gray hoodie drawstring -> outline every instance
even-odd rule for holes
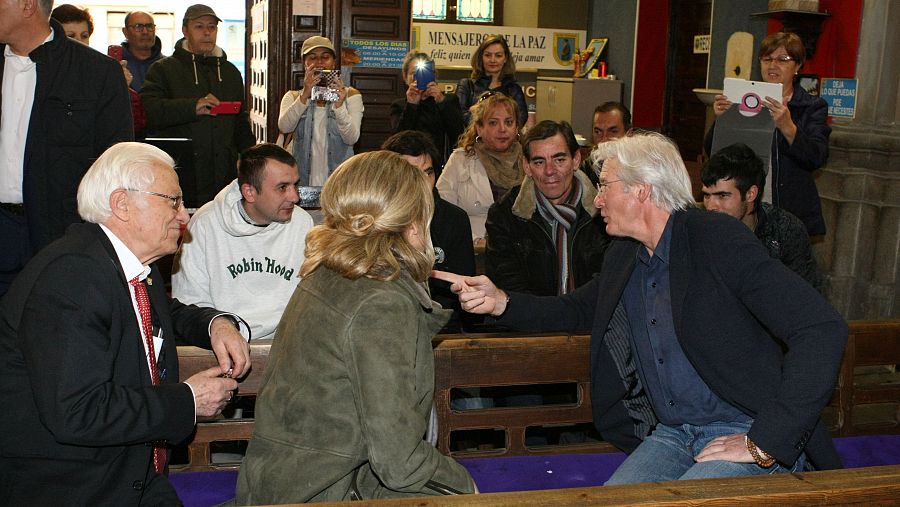
[[[196,61],[196,54],[191,52],[191,57],[193,68],[195,80],[195,85],[199,85],[199,80]],[[217,74],[218,82],[222,83],[221,70],[221,63],[222,57],[216,57],[217,70]]]

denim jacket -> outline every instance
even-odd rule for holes
[[[315,111],[318,106],[315,101],[311,101],[302,115],[294,133],[294,157],[297,162],[300,175],[300,185],[309,186],[312,151],[312,145]],[[354,154],[352,145],[345,144],[339,133],[333,108],[331,103],[326,103],[327,124],[326,128],[327,142],[327,162],[329,170],[329,175],[343,162]]]

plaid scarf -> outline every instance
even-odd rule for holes
[[[551,223],[551,228],[556,234],[552,234],[557,254],[558,270],[560,277],[558,283],[558,295],[569,293],[573,291],[575,287],[571,266],[572,249],[569,244],[569,234],[571,227],[575,224],[577,213],[577,207],[582,197],[582,184],[578,178],[573,178],[572,188],[569,194],[561,204],[552,204],[538,189],[536,184],[534,190],[541,215]]]

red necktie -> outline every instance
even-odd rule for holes
[[[146,339],[151,380],[153,385],[158,385],[160,381],[157,365],[153,334],[152,329],[152,321],[150,303],[146,287],[139,279],[138,276],[128,282],[134,287],[138,308],[140,314],[143,333]],[[166,451],[164,447],[154,444],[153,453],[154,468],[156,473],[162,474],[166,460]]]

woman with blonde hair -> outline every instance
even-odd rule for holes
[[[473,109],[472,121],[460,138],[457,149],[450,156],[436,185],[442,198],[466,211],[470,220],[475,246],[484,246],[485,224],[489,207],[510,189],[523,181],[524,173],[521,164],[522,150],[519,142],[518,105],[512,98],[497,92],[486,92]]]
[[[242,465],[237,488],[238,504],[272,504],[468,493],[475,492],[475,485],[467,470],[422,438],[428,433],[434,386],[434,368],[431,340],[451,314],[433,303],[424,287],[435,258],[427,230],[434,206],[429,186],[419,171],[394,152],[378,151],[356,155],[340,165],[326,182],[320,199],[325,222],[308,233],[301,280],[279,324],[257,402],[254,434]]]

